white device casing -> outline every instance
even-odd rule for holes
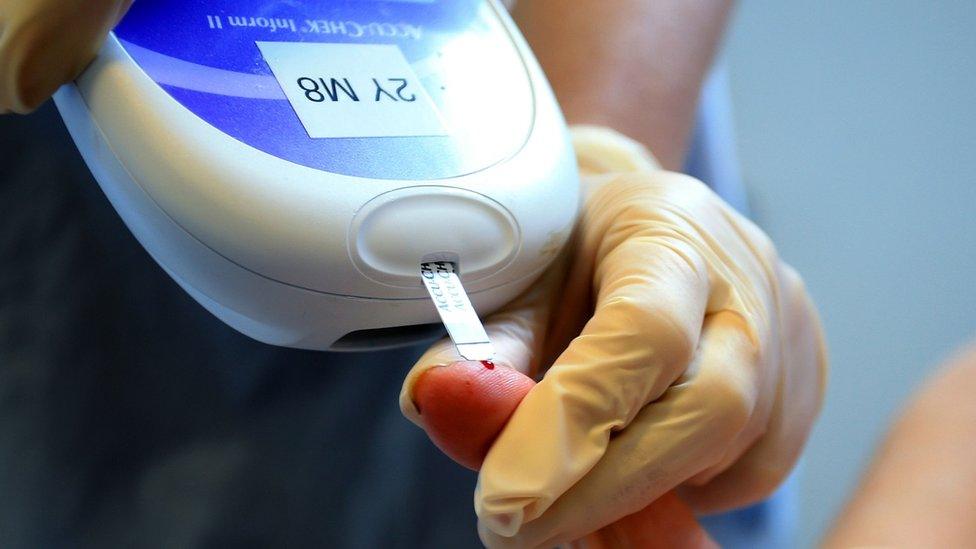
[[[420,261],[436,259],[456,261],[475,309],[483,315],[495,310],[525,290],[553,260],[571,233],[577,209],[578,183],[574,157],[561,115],[543,74],[510,20],[501,18],[522,57],[534,95],[533,121],[526,142],[513,156],[484,170],[450,179],[405,181],[353,177],[318,170],[283,160],[230,137],[201,119],[168,95],[132,59],[112,34],[94,62],[75,83],[64,86],[54,97],[65,123],[102,189],[134,235],[160,265],[206,309],[236,329],[265,343],[308,349],[376,348],[404,343],[430,332],[409,328],[439,321],[419,278]],[[344,335],[370,330],[350,344],[335,345]]]

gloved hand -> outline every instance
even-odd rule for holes
[[[89,63],[96,54],[109,30],[117,23],[127,10],[133,0],[0,0],[0,114],[11,111],[24,114],[35,109],[61,85],[74,79]]]
[[[542,380],[528,391],[486,453],[474,499],[482,540],[490,547],[548,547],[585,536],[641,510],[673,488],[699,512],[721,511],[755,502],[769,495],[788,474],[800,453],[821,404],[826,375],[826,356],[817,315],[796,272],[779,259],[766,234],[725,204],[703,184],[687,176],[657,170],[652,158],[635,143],[606,129],[580,128],[573,135],[584,179],[585,200],[574,245],[568,249],[564,266],[554,266],[534,288],[485,322],[496,349],[496,363],[533,376],[545,372]],[[452,364],[460,359],[446,339],[424,354],[405,380],[400,403],[405,416],[428,430],[437,444],[450,452],[453,437],[478,436],[477,426],[444,430],[430,405],[447,391],[416,393],[432,367]],[[506,382],[495,391],[504,395]]]

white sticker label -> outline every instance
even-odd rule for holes
[[[258,47],[310,137],[319,138],[436,136],[448,134],[434,104],[399,48],[393,45],[334,44],[288,42],[257,42]]]

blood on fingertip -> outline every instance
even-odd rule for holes
[[[481,360],[480,363],[487,369],[492,370],[496,367],[495,366],[494,362],[490,360]]]

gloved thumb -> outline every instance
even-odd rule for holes
[[[521,400],[536,385],[532,379],[513,369],[474,361],[465,361],[425,370],[416,381],[413,391],[414,402],[420,413],[421,424],[436,445],[456,462],[477,471],[494,441]],[[617,521],[569,545],[573,549],[606,549],[623,547],[704,549],[718,547],[698,524],[690,508],[673,493],[669,492],[640,511]]]
[[[0,0],[0,113],[7,111],[26,113],[35,109],[61,85],[75,78],[93,58],[110,29],[120,20],[131,4],[133,0],[34,0],[30,1]]]

